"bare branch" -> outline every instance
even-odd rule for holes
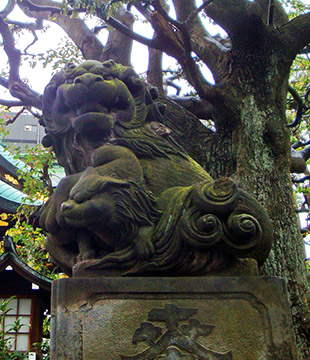
[[[2,37],[4,49],[8,57],[9,61],[10,70],[9,71],[9,77],[8,81],[2,81],[2,85],[8,88],[12,96],[20,100],[25,105],[30,105],[41,109],[41,104],[40,95],[32,90],[29,86],[23,83],[20,78],[19,72],[21,53],[18,49],[15,48],[15,43],[13,35],[5,21],[0,17],[0,33]]]
[[[308,109],[309,108],[305,106],[305,102],[304,101],[298,93],[293,87],[289,85],[288,88],[288,90],[293,97],[294,99],[297,103],[297,111],[296,116],[293,122],[292,123],[287,125],[287,126],[291,128],[296,127],[301,123],[304,114]]]
[[[209,0],[207,1],[206,1],[198,8],[191,13],[185,21],[184,23],[187,25],[189,25],[193,20],[199,13],[200,12],[208,6],[213,0]]]
[[[308,175],[304,177],[299,179],[292,179],[292,182],[295,183],[301,183],[305,182],[305,181],[310,179],[310,175]]]
[[[31,31],[34,37],[33,41],[28,45],[27,46],[24,50],[25,55],[26,54],[28,49],[38,41],[38,38],[35,31]]]
[[[13,81],[20,81],[19,71],[21,52],[17,49],[15,47],[15,41],[12,33],[9,28],[7,23],[0,17],[0,33],[2,37],[3,41],[4,50],[6,53],[8,57],[10,66],[9,79],[9,84]]]
[[[273,25],[274,17],[275,5],[275,1],[273,0],[269,0],[268,13],[268,20],[267,24],[269,25]]]
[[[224,54],[229,50],[223,46],[216,38],[211,36],[206,29],[198,16],[194,17],[188,17],[188,14],[192,14],[196,13],[201,7],[198,10],[194,0],[188,0],[185,2],[181,0],[172,0],[176,11],[177,17],[180,22],[184,22],[188,25],[188,21],[191,21],[188,27],[190,35],[193,50],[197,55],[209,68],[212,72],[215,79],[217,81],[218,63],[222,58]],[[206,2],[202,5],[205,7],[212,2]]]
[[[111,16],[110,18],[106,20],[107,23],[119,31],[123,34],[147,46],[154,47],[152,48],[160,49],[160,45],[159,42],[152,39],[150,39],[136,33],[126,26]]]
[[[13,31],[17,28],[27,29],[28,30],[32,33],[34,38],[32,42],[25,48],[24,53],[27,53],[27,51],[37,40],[38,42],[38,38],[36,34],[36,30],[42,30],[43,28],[43,20],[40,18],[35,21],[36,22],[26,23],[16,21],[6,20],[7,24],[14,25],[14,27]]]
[[[103,45],[93,32],[88,28],[84,21],[78,18],[71,18],[63,14],[59,3],[54,2],[50,0],[46,1],[46,2],[51,5],[47,6],[38,5],[29,0],[21,0],[19,5],[26,15],[39,19],[49,20],[60,26],[67,34],[81,51],[85,59],[93,59],[100,60],[100,57],[104,49]],[[73,10],[68,10],[67,14],[71,15]],[[51,19],[50,15],[54,15]],[[37,3],[39,0],[36,0]]]
[[[0,76],[0,85],[6,88],[7,90],[9,86],[9,84],[8,80]]]
[[[303,142],[299,140],[295,142],[292,146],[292,148],[296,150],[297,149],[301,147],[303,147],[310,144],[310,140],[306,141],[307,142]]]
[[[43,28],[43,23],[42,19],[38,19],[34,22],[26,23],[17,21],[7,20],[6,23],[14,26],[17,27],[30,30],[33,31],[38,30],[42,30]]]
[[[310,157],[310,145],[309,145],[300,150],[301,151],[296,151],[292,146],[291,151],[291,169],[290,169],[292,173],[302,173],[309,174],[309,172],[307,168],[307,161]]]
[[[273,17],[272,21],[272,25],[276,26],[280,26],[289,21],[288,16],[279,0],[272,0],[273,1],[274,5]],[[265,24],[268,24],[269,20],[270,8],[270,0],[255,0],[255,3],[260,7],[261,11],[261,15],[262,19]]]
[[[32,110],[32,108],[27,106],[26,108],[28,112],[29,111],[35,118],[40,119],[42,116],[43,115]]]
[[[39,12],[48,12],[52,14],[59,13],[59,12],[61,9],[60,4],[53,2],[54,4],[50,6],[40,5],[34,3],[30,0],[21,0],[21,3],[26,6],[30,11]],[[70,15],[70,10],[69,13]]]
[[[0,17],[6,18],[4,17],[7,17],[14,9],[16,4],[16,0],[9,0],[5,8],[1,11],[0,12]]]
[[[5,121],[4,125],[9,125],[14,123],[18,118],[25,110],[26,108],[24,107],[12,117],[6,121]]]
[[[299,125],[302,119],[303,111],[303,101],[301,97],[300,97],[298,93],[293,87],[289,85],[288,88],[289,93],[293,96],[294,99],[297,103],[297,111],[296,116],[293,122],[292,123],[287,125],[287,126],[291,128],[295,127]]]
[[[0,99],[0,105],[2,105],[8,107],[8,108],[18,106],[22,106],[26,105],[24,103],[20,101],[8,100]]]
[[[157,39],[160,45],[159,49],[165,52],[169,55],[177,59],[186,74],[188,80],[195,88],[201,98],[205,98],[208,92],[212,87],[205,79],[201,73],[199,67],[195,62],[191,55],[191,41],[187,27],[182,23],[170,17],[161,6],[158,0],[151,2],[156,11],[151,12],[140,5],[135,5],[142,14],[147,17],[155,31],[156,35],[155,39]]]
[[[37,108],[37,109],[41,109],[42,107],[41,99],[41,95],[33,90],[26,84],[22,82],[12,82],[9,87],[11,95],[21,100],[24,104],[24,105],[33,106]]]

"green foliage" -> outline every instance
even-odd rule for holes
[[[41,53],[37,54],[37,60],[41,62],[44,68],[51,64],[53,71],[55,71],[69,62],[78,63],[83,59],[82,53],[68,37],[64,37],[55,49],[50,49],[45,53]]]
[[[49,190],[47,174],[47,170],[48,168],[50,177],[53,173],[52,165],[55,161],[55,156],[51,149],[44,148],[41,144],[37,144],[37,145],[33,147],[28,147],[26,144],[25,150],[22,155],[20,148],[14,148],[14,158],[21,160],[25,163],[25,169],[18,169],[19,175],[19,179],[23,180],[23,188],[24,192],[28,194],[27,203],[30,204],[34,203],[39,200],[45,201],[50,195]]]
[[[50,316],[46,316],[43,320],[43,327],[42,331],[43,335],[43,339],[42,342],[38,343],[34,343],[32,347],[35,351],[37,348],[40,352],[42,360],[50,360],[50,339],[49,341],[50,335],[50,328],[51,324],[50,322],[51,318]]]
[[[20,180],[23,184],[23,190],[28,196],[24,198],[24,203],[18,210],[16,214],[9,214],[9,221],[16,224],[8,230],[6,234],[12,237],[18,254],[22,260],[35,270],[42,274],[51,278],[56,278],[57,276],[54,272],[54,266],[51,264],[44,246],[46,238],[44,234],[40,228],[32,226],[33,219],[37,216],[36,212],[38,211],[37,206],[32,205],[45,202],[50,195],[51,187],[48,176],[53,174],[52,165],[55,161],[54,153],[49,149],[44,148],[41,144],[34,147],[30,147],[26,146],[25,152],[21,153],[21,149],[15,147],[9,149],[16,159],[21,160],[25,163],[25,167],[18,170]],[[7,128],[0,121],[0,132],[4,137],[7,132]],[[0,245],[0,254],[3,252]]]
[[[16,247],[16,251],[22,260],[35,270],[44,275],[51,278],[57,278],[57,275],[53,271],[54,268],[49,259],[48,254],[44,246],[46,238],[44,234],[40,228],[35,228],[31,225],[24,221],[23,222],[17,221],[14,227],[10,228],[6,234],[12,237]]]
[[[35,270],[46,276],[53,278],[57,276],[53,271],[54,267],[50,262],[44,246],[46,238],[44,234],[40,228],[33,227],[31,223],[32,218],[36,216],[37,208],[32,206],[39,201],[45,202],[50,195],[46,177],[47,169],[51,169],[52,165],[55,160],[53,152],[49,149],[43,148],[41,144],[34,147],[26,147],[26,152],[21,156],[20,148],[15,150],[15,158],[22,159],[25,163],[25,168],[20,170],[19,178],[23,181],[24,191],[29,196],[25,199],[25,203],[20,207],[16,215],[11,215],[16,221],[14,226],[7,231],[7,235],[12,237],[19,255],[24,261]]]
[[[306,5],[303,0],[281,0],[280,2],[283,4],[287,11],[291,19],[292,18],[296,16],[309,10],[309,5]]]
[[[0,109],[1,114],[0,115],[0,144],[5,139],[8,134],[9,136],[9,131],[6,124],[6,120],[4,116],[5,112],[5,110],[3,106],[1,106]]]
[[[11,309],[9,306],[10,301],[15,297],[12,297],[7,300],[0,301],[0,360],[23,360],[28,359],[28,352],[22,353],[19,351],[11,351],[11,347],[10,342],[13,336],[9,333],[18,332],[23,325],[20,318],[14,321],[13,325],[9,328],[4,328],[4,319],[5,317]]]
[[[65,8],[68,12],[69,7],[76,10],[83,9],[89,14],[98,16],[102,19],[106,19],[116,14],[117,10],[121,5],[126,4],[130,2],[129,0],[112,0],[104,2],[100,0],[64,0]]]
[[[16,333],[20,330],[22,326],[26,326],[22,322],[21,317],[14,321],[13,325],[9,328],[4,329],[4,319],[11,309],[9,306],[11,301],[15,298],[14,296],[10,298],[2,300],[0,303],[0,360],[24,360],[28,359],[29,352],[11,351],[10,341],[13,337],[12,331]],[[36,343],[31,346],[32,350],[39,350],[42,360],[50,360],[50,356],[49,354],[50,348],[49,344],[50,328],[50,317],[45,317],[43,321],[43,341],[40,343]]]

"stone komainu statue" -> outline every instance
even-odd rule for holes
[[[43,140],[44,145],[53,147],[60,164],[64,166],[67,175],[59,184],[55,192],[43,208],[40,219],[41,225],[47,234],[47,248],[53,260],[66,274],[115,276],[124,275],[202,275],[231,269],[241,262],[240,258],[254,258],[261,264],[268,255],[272,240],[272,228],[263,208],[250,196],[240,189],[229,179],[213,180],[205,170],[185,153],[183,149],[172,139],[170,129],[163,125],[162,112],[143,80],[139,78],[132,68],[119,65],[111,60],[105,62],[87,61],[78,66],[71,63],[51,79],[44,92],[43,103],[44,124],[47,134]]]

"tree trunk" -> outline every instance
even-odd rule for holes
[[[310,359],[310,341],[309,292],[309,281],[305,264],[304,244],[298,225],[296,209],[293,197],[290,175],[290,149],[289,132],[286,124],[285,111],[287,72],[284,68],[289,61],[273,51],[268,52],[274,45],[274,39],[272,45],[267,43],[268,38],[264,38],[265,43],[263,48],[253,46],[252,57],[246,50],[244,44],[235,44],[234,51],[230,52],[225,60],[229,63],[229,67],[223,66],[222,80],[217,84],[216,88],[220,95],[218,104],[216,98],[211,99],[216,109],[214,119],[217,129],[217,140],[213,155],[216,160],[217,175],[232,176],[242,188],[255,196],[268,212],[274,225],[274,237],[275,241],[268,260],[262,268],[261,273],[265,275],[277,276],[287,279],[287,284],[291,309],[299,355],[298,359]],[[236,109],[228,114],[224,108]],[[223,104],[225,98],[227,103]]]

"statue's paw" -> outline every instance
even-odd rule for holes
[[[79,253],[77,257],[76,258],[76,263],[78,263],[88,260],[94,259],[96,255],[94,250],[91,249],[85,252]]]
[[[137,237],[134,241],[134,251],[139,259],[147,260],[153,256],[155,251],[152,241],[153,226],[145,226],[140,228]]]
[[[151,240],[145,241],[140,239],[136,239],[135,244],[135,248],[134,250],[139,259],[144,260],[150,259],[154,254],[155,250]]]

